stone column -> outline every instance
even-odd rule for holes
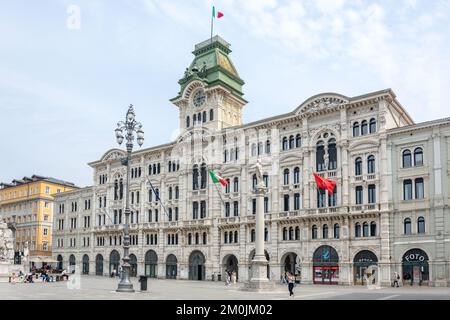
[[[267,268],[268,262],[265,256],[264,249],[264,229],[265,225],[264,220],[264,199],[265,189],[263,181],[258,181],[257,193],[256,220],[256,224],[255,255],[252,261],[251,276],[250,281],[246,283],[244,290],[254,291],[258,292],[273,289],[273,284],[267,277]]]

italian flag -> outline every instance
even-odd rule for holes
[[[216,174],[213,170],[209,170],[210,175],[213,182],[216,183],[220,183],[224,186],[228,185],[228,181],[225,179]]]
[[[217,11],[217,15],[216,12],[215,6],[213,6],[212,9],[212,17],[215,18],[219,19],[220,18],[224,16],[224,15],[221,11]]]

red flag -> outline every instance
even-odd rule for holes
[[[336,185],[336,181],[326,179],[322,177],[315,173],[313,173],[317,186],[319,189],[328,190],[329,193],[332,194],[334,190]]]
[[[218,19],[224,16],[224,14],[222,12],[218,11],[217,16]]]

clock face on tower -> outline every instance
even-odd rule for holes
[[[205,103],[206,97],[203,90],[199,90],[194,94],[193,99],[193,103],[195,107],[200,107]]]

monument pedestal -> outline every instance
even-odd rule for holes
[[[268,262],[263,254],[262,256],[255,256],[252,262],[252,276],[250,280],[244,284],[242,290],[246,291],[261,292],[268,291],[272,291],[275,287],[274,283],[270,281],[267,277],[267,268]]]

